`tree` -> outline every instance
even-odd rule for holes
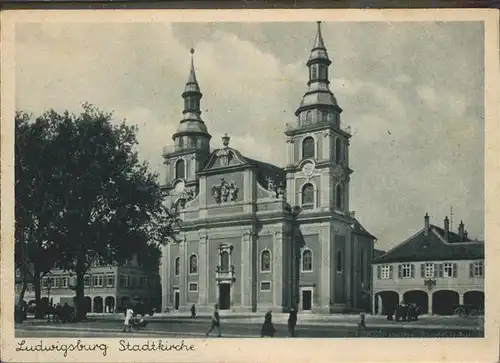
[[[85,318],[84,277],[94,262],[105,264],[122,263],[133,256],[150,255],[162,245],[175,240],[174,229],[178,219],[165,208],[164,193],[158,182],[158,175],[150,172],[147,163],[138,161],[136,127],[127,125],[123,122],[117,125],[112,124],[112,114],[103,112],[91,105],[84,103],[82,114],[76,115],[67,112],[60,114],[52,110],[44,114],[38,121],[50,124],[53,132],[47,149],[52,153],[48,158],[51,172],[51,182],[47,192],[53,217],[46,231],[46,239],[50,241],[50,251],[57,255],[56,267],[75,273],[75,279],[77,319]]]
[[[40,282],[44,275],[54,267],[56,256],[52,243],[47,238],[48,229],[55,217],[57,212],[51,201],[48,187],[51,181],[53,172],[52,167],[48,159],[52,153],[50,149],[50,140],[53,135],[53,130],[50,124],[43,119],[38,119],[34,122],[30,122],[31,116],[25,113],[17,112],[15,117],[15,266],[20,271],[22,286],[18,299],[17,306],[22,306],[25,293],[28,283],[32,283],[35,291],[36,313],[38,317],[42,316],[44,308],[41,304],[41,293]]]

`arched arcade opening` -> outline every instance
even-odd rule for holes
[[[93,308],[93,312],[96,313],[102,313],[103,311],[103,298],[99,296],[98,296],[94,298],[93,303],[94,301]]]
[[[394,291],[382,291],[375,294],[375,310],[376,314],[383,314],[381,315],[393,314],[399,302],[399,294]]]
[[[483,311],[484,313],[484,292],[482,291],[469,291],[464,294],[463,301],[464,305],[469,305],[473,307],[475,309],[479,311]]]
[[[448,290],[440,290],[433,293],[432,299],[433,309],[433,313],[437,315],[452,315],[454,311],[459,304],[459,295],[456,291]]]
[[[105,299],[105,312],[109,313],[113,313],[115,309],[115,298],[112,296],[107,296]]]
[[[427,314],[428,312],[428,295],[425,291],[419,290],[412,290],[404,293],[403,298],[404,303],[409,304],[414,304],[418,307],[420,314]]]

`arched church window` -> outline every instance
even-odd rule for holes
[[[312,251],[309,249],[305,249],[302,253],[302,261],[301,268],[302,272],[311,272],[313,269]]]
[[[270,251],[266,249],[267,250],[263,250],[261,254],[261,272],[270,272],[271,270],[271,255]]]
[[[337,252],[337,272],[342,272],[343,266],[342,256],[342,252],[340,250],[338,251]]]
[[[220,255],[221,262],[220,267],[221,265],[221,272],[227,272],[230,270],[229,263],[229,252],[225,251],[222,251]]]
[[[305,184],[302,188],[302,208],[305,209],[312,209],[314,206],[314,188],[312,184],[308,183],[309,184]]]
[[[180,272],[180,257],[176,257],[174,267],[174,272],[175,276],[179,276]]]
[[[190,256],[189,265],[189,273],[192,274],[197,274],[198,272],[198,265],[197,256],[194,254]]]
[[[184,179],[185,177],[185,163],[183,159],[179,159],[176,163],[176,178],[179,179]]]
[[[343,186],[340,184],[339,183],[336,187],[336,209],[342,211],[343,211],[344,207],[344,193]]]
[[[337,163],[340,163],[341,161],[342,147],[340,138],[336,138],[335,145],[335,159]]]
[[[302,143],[302,158],[305,159],[310,158],[314,158],[315,156],[315,143],[314,139],[310,136],[309,136],[305,138],[304,139]]]

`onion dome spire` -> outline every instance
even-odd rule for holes
[[[324,64],[330,65],[331,61],[329,60],[328,55],[323,39],[321,29],[321,21],[317,21],[317,31],[315,40],[313,48],[312,47],[310,58],[307,64],[308,66],[314,62],[321,59],[325,61]]]
[[[194,65],[194,48],[190,48],[191,57],[191,61],[189,75],[182,95],[184,102],[183,119],[181,120],[176,132],[173,136],[174,140],[181,138],[183,136],[204,136],[210,139],[211,137],[204,122],[201,118],[201,114],[200,101],[203,95],[202,95],[196,76]],[[182,141],[181,145],[185,145]]]
[[[310,52],[310,56],[306,64],[309,69],[308,91],[304,95],[300,104],[295,114],[299,119],[299,125],[308,126],[321,123],[331,123],[338,126],[339,122],[338,115],[342,112],[341,108],[337,105],[337,100],[329,88],[329,67],[331,63],[324,42],[321,30],[321,22],[318,20],[316,36],[313,47]]]

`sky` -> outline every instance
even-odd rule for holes
[[[82,102],[88,102],[106,111],[113,111],[117,122],[124,120],[139,127],[139,155],[164,179],[162,148],[173,143],[172,136],[182,117],[183,102],[181,96],[189,71],[191,46],[195,48],[194,60],[197,77],[202,93],[202,116],[212,136],[211,147],[220,148],[222,135],[227,132],[231,138],[230,146],[253,158],[284,167],[286,154],[285,123],[296,123],[294,113],[307,87],[308,72],[305,65],[314,41],[317,24],[313,22],[285,23],[25,23],[16,27],[16,109],[39,115],[47,110],[80,112]],[[453,231],[462,219],[470,237],[484,238],[484,24],[476,22],[322,22],[323,37],[332,63],[330,67],[331,89],[343,110],[341,122],[351,127],[350,166],[354,170],[350,186],[350,208],[364,227],[378,238],[375,248],[388,249],[401,242],[423,227],[425,213],[429,212],[431,223],[441,226],[453,207]]]

